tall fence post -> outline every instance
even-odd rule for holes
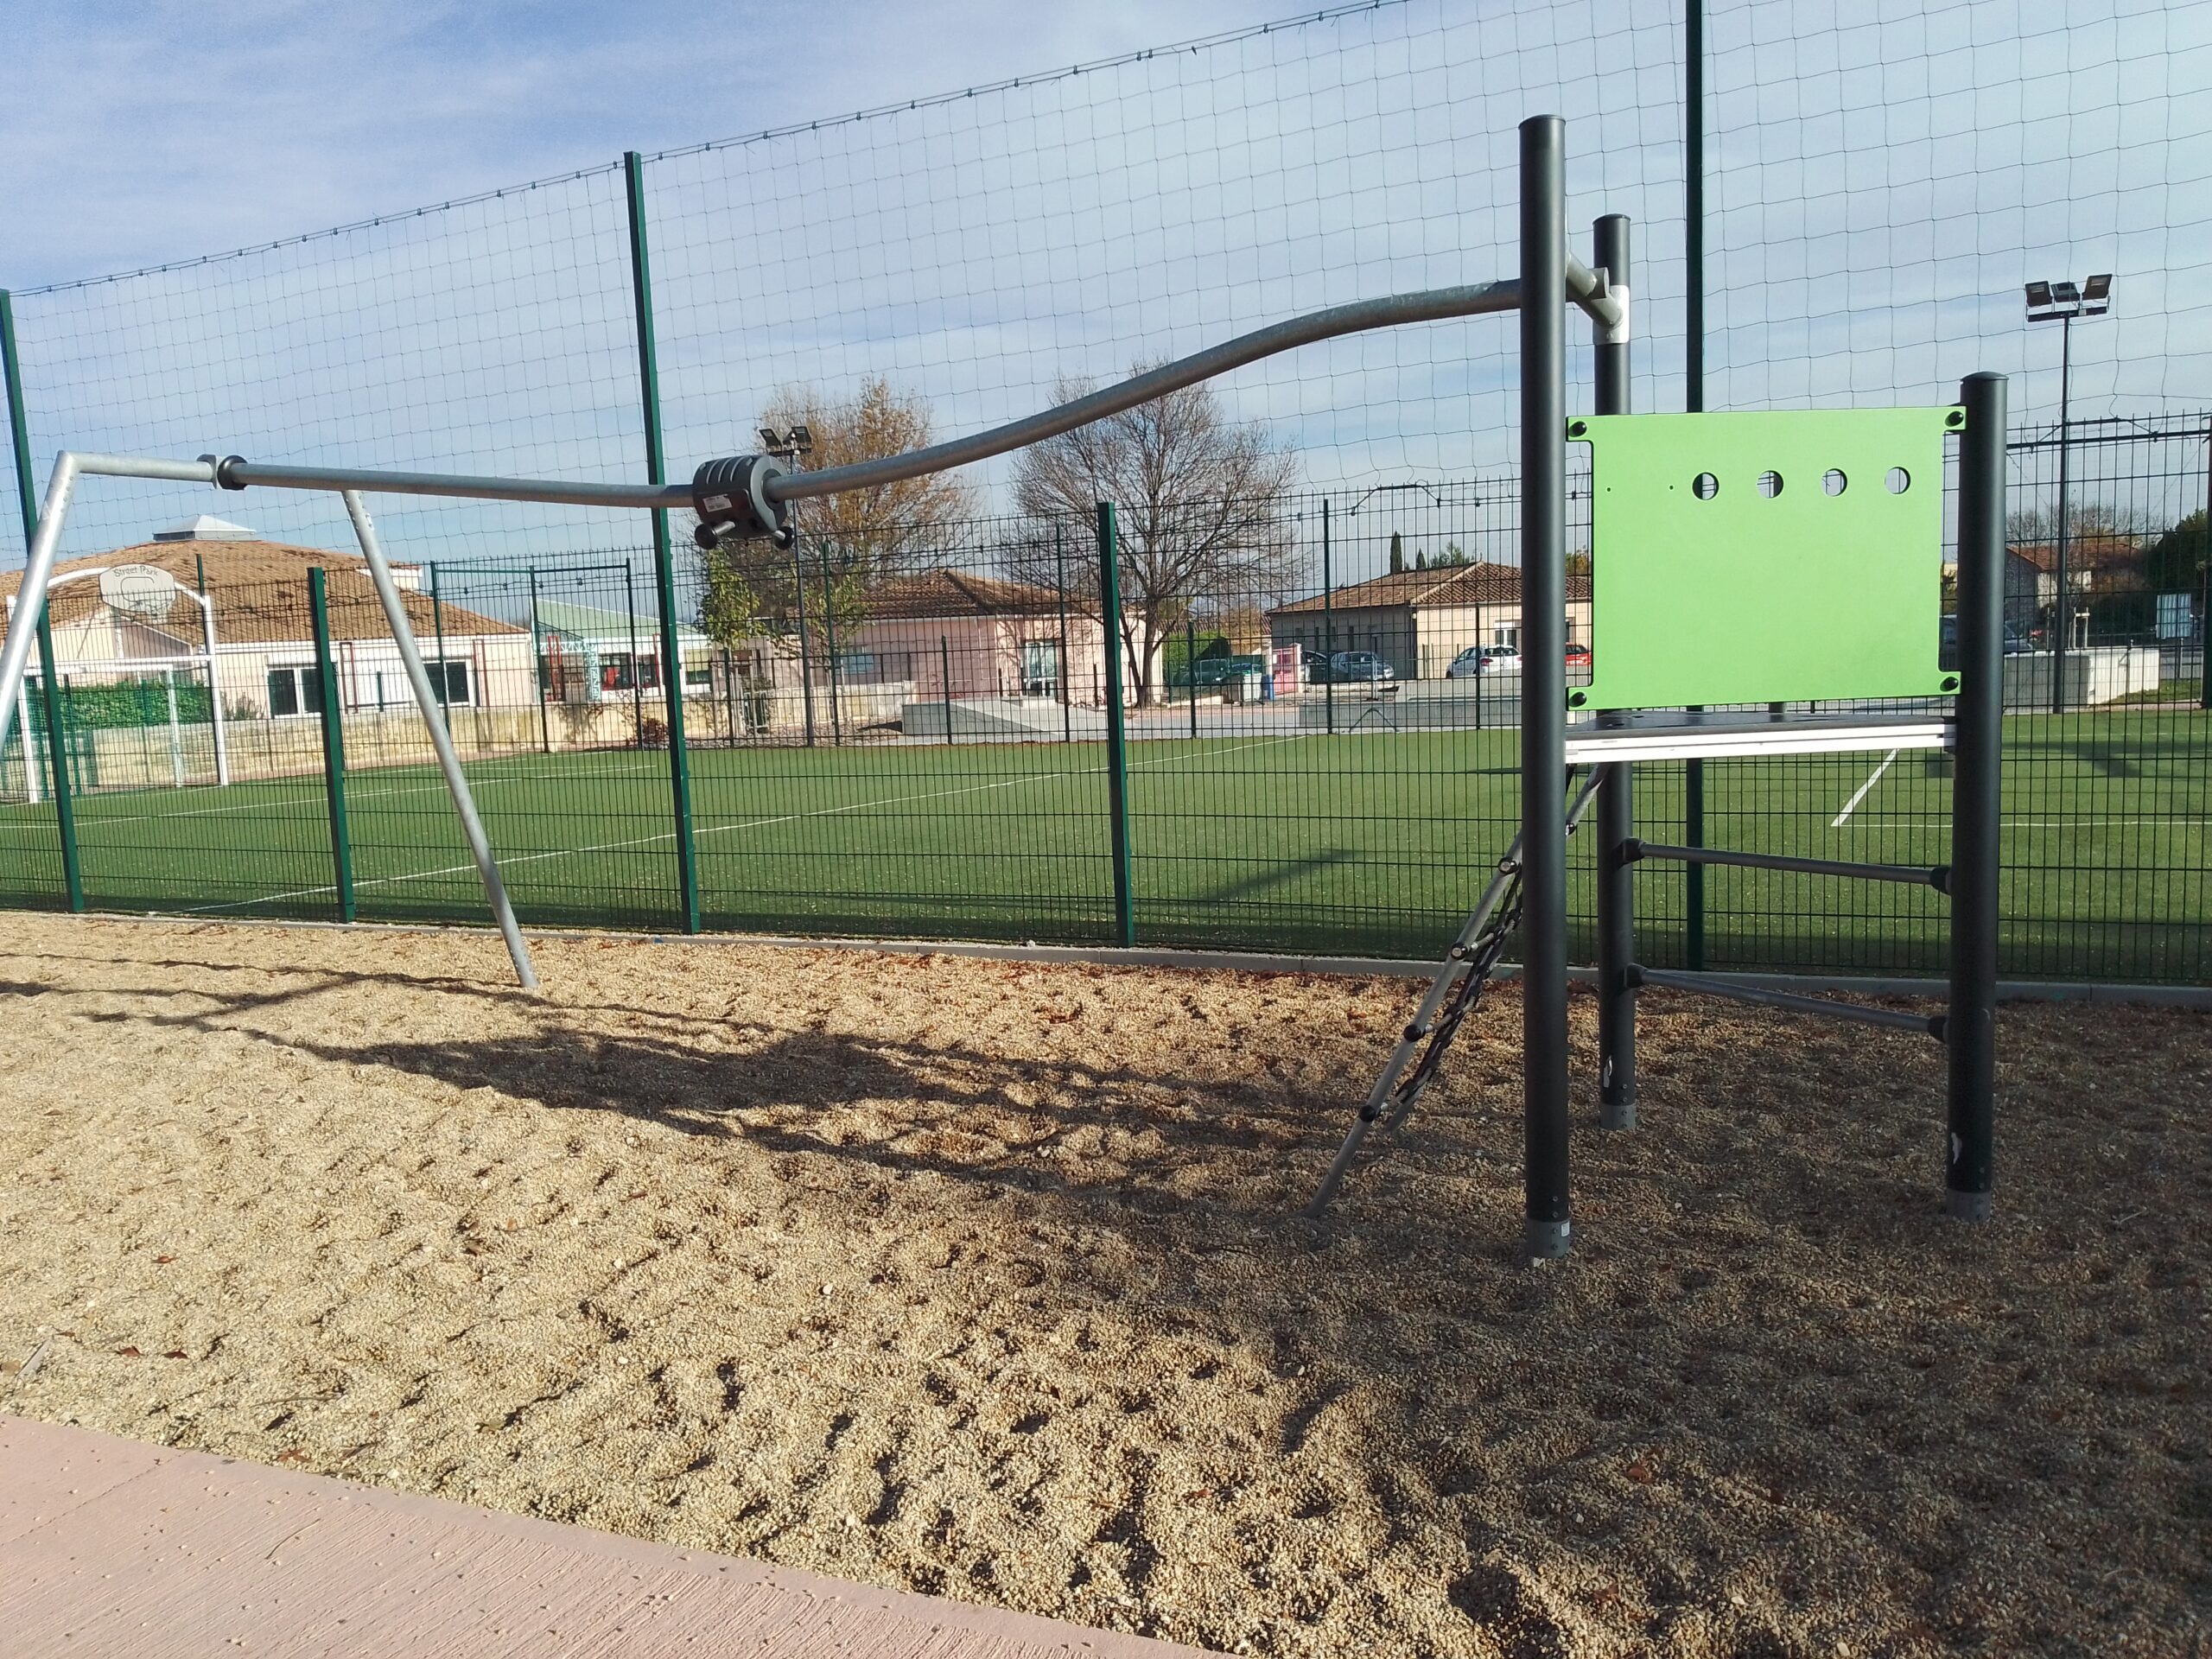
[[[1198,686],[1195,671],[1196,656],[1194,626],[1192,619],[1185,617],[1185,676],[1189,708],[1189,727],[1191,737],[1194,740],[1198,737]]]
[[[1072,743],[1071,670],[1065,558],[1065,526],[1056,517],[1053,528],[1058,620],[1058,662],[1057,667],[1057,688],[1063,711],[1064,742]]]
[[[1943,1034],[1948,1054],[1946,1208],[1955,1218],[1982,1221],[1990,1214],[2001,844],[2001,775],[2007,384],[2003,376],[1985,372],[1967,376],[1960,390],[1967,422],[1960,452],[1956,646],[1960,687],[1956,699],[1951,864],[1947,890],[1951,901],[1948,1007]]]
[[[835,620],[835,607],[828,548],[825,543],[817,545],[818,561],[822,576],[823,600],[823,618],[827,648],[833,742],[841,746],[842,741],[839,654]]]
[[[623,564],[628,634],[629,674],[632,683],[633,713],[633,741],[642,748],[644,740],[642,706],[642,665],[639,660],[633,569],[631,561],[626,557]]]
[[[792,552],[791,568],[796,601],[796,616],[800,661],[802,701],[805,746],[810,748],[816,745],[816,723],[808,644],[805,587],[803,567],[798,552]]]
[[[1706,410],[1704,376],[1706,313],[1704,213],[1705,124],[1703,0],[1686,0],[1684,28],[1685,76],[1684,118],[1686,312],[1685,370],[1685,408],[1690,413]],[[1706,904],[1704,866],[1692,862],[1685,868],[1685,963],[1693,971],[1706,966]],[[1684,840],[1690,848],[1705,845],[1704,764],[1695,758],[1684,763]]]
[[[2202,573],[2203,604],[2198,632],[2200,647],[2200,709],[2212,711],[2212,425],[2207,425],[2206,442],[2205,563]]]
[[[340,921],[350,923],[356,919],[357,910],[345,792],[345,769],[340,701],[328,621],[325,570],[313,566],[308,572],[310,620],[318,682],[318,700],[334,886]]]
[[[1325,493],[1321,500],[1323,601],[1323,652],[1322,669],[1325,689],[1325,728],[1328,734],[1334,734],[1334,685],[1332,660],[1335,654],[1333,632],[1331,502]]]
[[[950,664],[949,642],[946,635],[941,634],[939,639],[941,682],[945,728],[945,742],[949,747],[954,744],[954,709],[952,682]]]
[[[1108,744],[1107,776],[1116,944],[1126,948],[1135,944],[1135,934],[1128,799],[1126,715],[1123,706],[1119,620],[1121,613],[1117,531],[1113,505],[1101,502],[1096,507],[1102,613],[1104,632],[1104,696]]]
[[[1626,843],[1634,834],[1632,764],[1624,763],[1605,767],[1597,803],[1596,896],[1600,1121],[1606,1128],[1632,1129],[1637,1116],[1637,992],[1629,981],[1634,957],[1634,864],[1626,857]],[[1630,411],[1631,347],[1627,340],[1607,340],[1600,328],[1594,351],[1598,415],[1625,415]],[[1601,216],[1594,224],[1593,263],[1605,270],[1609,285],[1630,289],[1630,223],[1624,214]],[[1600,710],[1595,718],[1601,726],[1621,723],[1619,714]]]
[[[683,663],[677,629],[677,596],[667,511],[658,508],[651,512],[660,636],[680,918],[684,933],[701,931],[701,909],[683,700]],[[631,150],[624,158],[648,482],[657,486],[666,482],[651,285],[642,156]]]
[[[64,741],[60,696],[51,634],[49,607],[41,606],[38,630],[42,711],[48,735],[50,791],[54,803],[67,901],[70,912],[81,912],[86,907],[67,746]],[[36,534],[40,510],[33,485],[26,409],[10,292],[0,289],[0,366],[3,366],[18,498],[27,550]],[[26,720],[17,721],[28,788],[35,766],[35,745]],[[20,685],[0,688],[0,696],[20,699],[22,689]]]

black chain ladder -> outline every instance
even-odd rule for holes
[[[1395,1128],[1440,1073],[1445,1056],[1464,1020],[1478,1009],[1484,991],[1522,917],[1523,893],[1518,861],[1500,862],[1499,871],[1510,876],[1510,882],[1497,909],[1474,939],[1455,952],[1468,966],[1439,1014],[1422,1049],[1378,1109],[1364,1108],[1361,1116]]]

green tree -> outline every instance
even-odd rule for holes
[[[2208,525],[2207,512],[2202,509],[2188,515],[2161,534],[2145,553],[2142,567],[2146,586],[2152,593],[2197,593],[2202,590],[2208,563],[2212,561],[2212,525]]]
[[[1407,569],[1401,532],[1394,531],[1390,537],[1389,569],[1391,574],[1403,574]]]

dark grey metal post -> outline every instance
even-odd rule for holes
[[[2003,376],[1977,372],[1961,385],[1967,421],[1961,452],[1957,609],[1960,672],[1953,798],[1949,1006],[1945,1027],[1948,1066],[1946,1206],[1950,1216],[1967,1220],[1986,1220],[1991,1206],[2001,802],[2006,384]]]
[[[1705,123],[1703,0],[1685,0],[1684,188],[1686,286],[1685,410],[1693,413],[1705,411],[1705,362],[1706,298],[1704,221]],[[1693,864],[1685,874],[1685,961],[1693,970],[1703,969],[1706,959],[1704,869]],[[1685,763],[1684,795],[1685,842],[1693,846],[1703,845],[1705,827],[1703,760],[1693,759]]]
[[[1633,864],[1625,855],[1625,844],[1634,834],[1631,765],[1618,764],[1602,768],[1598,796],[1597,918],[1600,1122],[1606,1128],[1626,1129],[1636,1127],[1636,1046],[1637,992],[1629,975],[1635,956]],[[1624,415],[1630,411],[1630,345],[1625,340],[1608,342],[1601,327],[1595,347],[1597,414]],[[1595,220],[1593,264],[1605,270],[1610,285],[1625,289],[1630,284],[1630,231],[1627,216],[1614,214]],[[1620,715],[1603,711],[1597,717],[1600,724],[1618,723]]]
[[[1096,506],[1096,542],[1100,567],[1101,613],[1105,622],[1104,699],[1106,705],[1108,754],[1107,779],[1116,944],[1126,949],[1135,944],[1128,785],[1126,713],[1123,703],[1122,614],[1117,525],[1113,505],[1102,502]]]
[[[1537,116],[1520,124],[1520,408],[1522,661],[1521,752],[1523,1002],[1525,1247],[1531,1259],[1560,1258],[1569,1249],[1565,785],[1565,286],[1564,124],[1558,116]]]

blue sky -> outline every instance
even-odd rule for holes
[[[1675,0],[1413,0],[1066,75],[1066,68],[1275,17],[1282,0],[1096,8],[1001,3],[767,8],[395,5],[55,7],[22,22],[0,130],[10,155],[0,279],[16,288],[36,449],[97,448],[594,478],[635,476],[640,449],[620,175],[609,166],[626,147],[658,155],[647,169],[670,453],[677,469],[741,446],[778,386],[807,382],[836,393],[877,372],[929,400],[945,434],[1029,411],[1067,374],[1102,378],[1319,304],[1504,274],[1511,261],[1513,126],[1537,110],[1569,118],[1571,221],[1621,210],[1637,220],[1638,406],[1681,407],[1684,286],[1679,6]],[[2117,271],[2115,315],[2075,334],[2075,413],[2145,415],[2212,404],[2212,9],[2119,0],[1715,0],[1710,20],[1708,401],[1716,408],[1937,402],[1975,367],[2014,372],[2016,416],[2056,416],[2057,339],[2020,321],[2022,280]],[[1267,421],[1322,485],[1470,475],[1512,458],[1510,328],[1493,321],[1429,326],[1308,349],[1221,383],[1236,413]],[[385,522],[412,555],[448,557],[636,541],[639,526],[603,515],[393,503]],[[182,493],[105,485],[73,524],[72,550],[92,550],[207,505]],[[221,509],[277,535],[343,544],[328,504],[258,495]],[[287,238],[278,249],[51,293],[26,289]],[[416,218],[408,210],[571,170],[583,175]],[[913,99],[922,105],[848,122],[840,114]],[[337,236],[302,233],[396,213]]]
[[[1280,16],[1285,0],[1120,0],[1111,7],[976,0],[817,4],[518,3],[423,0],[222,0],[219,5],[72,0],[67,4],[9,6],[9,94],[0,100],[0,223],[8,224],[0,283],[20,289],[238,247],[592,165],[630,149],[659,149],[1103,57]]]

